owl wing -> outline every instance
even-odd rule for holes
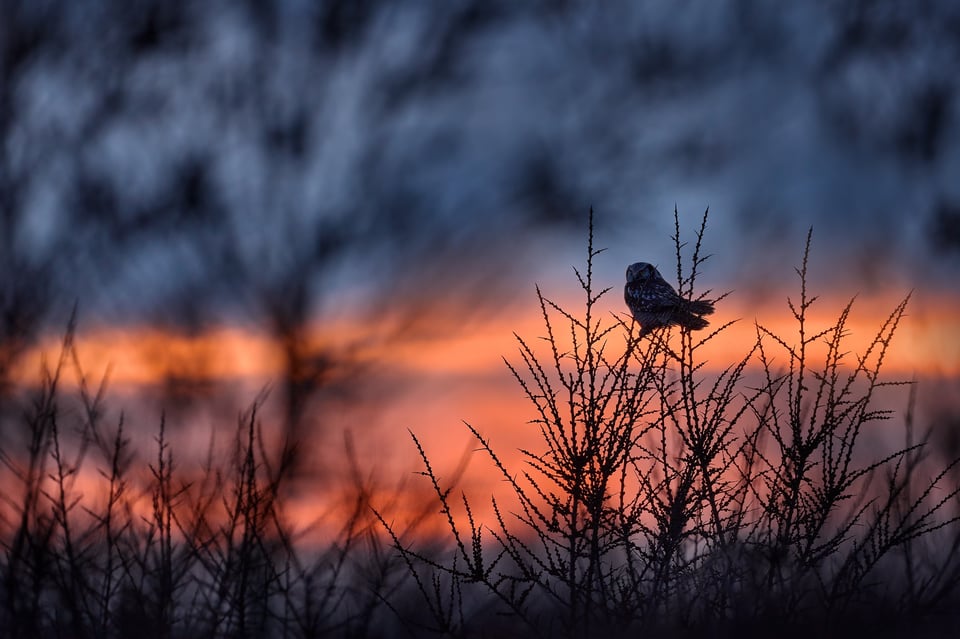
[[[676,309],[679,298],[670,285],[660,278],[659,281],[651,278],[642,283],[634,282],[627,283],[624,290],[625,301],[635,317],[641,321],[652,319],[661,323],[669,321]]]

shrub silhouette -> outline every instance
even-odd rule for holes
[[[223,460],[212,449],[199,473],[180,466],[168,438],[166,419],[161,415],[152,461],[140,462],[149,471],[146,486],[132,469],[141,452],[132,450],[124,416],[112,427],[104,422],[105,383],[91,392],[75,352],[75,313],[67,328],[58,359],[45,372],[44,381],[18,421],[10,418],[12,403],[5,405],[2,417],[9,430],[0,457],[6,472],[0,523],[0,637],[283,637],[370,636],[395,569],[373,529],[368,507],[370,486],[359,478],[342,488],[354,505],[325,549],[305,544],[284,515],[284,489],[291,467],[285,464],[285,441],[269,449],[258,414],[265,397],[259,397],[238,421],[233,451]],[[77,481],[83,466],[94,466],[100,477],[100,503],[82,494]],[[69,405],[59,387],[72,366],[81,380],[78,405]]]
[[[477,524],[468,496],[452,497],[453,486],[443,486],[416,435],[411,435],[452,536],[449,560],[404,544],[381,517],[406,564],[429,618],[416,621],[440,633],[479,636],[502,625],[522,624],[525,632],[543,636],[593,637],[650,632],[713,634],[832,632],[900,627],[890,621],[909,623],[915,632],[944,620],[936,614],[957,597],[957,460],[931,471],[927,436],[916,440],[911,412],[905,422],[905,445],[877,456],[866,451],[867,429],[893,415],[875,405],[879,389],[907,383],[882,381],[879,371],[910,296],[895,307],[862,354],[850,357],[844,343],[853,300],[843,308],[833,326],[812,330],[807,312],[816,299],[806,291],[812,232],[807,237],[799,274],[800,301],[787,301],[798,329],[795,341],[756,324],[756,338],[740,359],[711,374],[701,355],[706,344],[721,338],[732,322],[701,333],[668,327],[643,338],[632,318],[598,316],[597,303],[610,289],[597,290],[593,276],[595,250],[591,210],[585,271],[574,270],[585,298],[582,311],[573,313],[536,291],[545,330],[543,351],[518,334],[519,364],[506,363],[535,411],[540,448],[521,451],[525,468],[509,469],[479,429],[466,426],[501,474],[516,510],[507,513],[494,495],[495,526]],[[694,285],[707,257],[701,253],[708,215],[704,214],[686,267],[677,210],[674,214],[678,293],[689,300],[702,299]],[[921,542],[946,541],[947,552],[923,552]],[[826,344],[823,361],[813,361],[813,344]],[[759,383],[750,379],[750,363],[759,364]],[[461,501],[464,519],[453,514]]]
[[[211,452],[200,469],[181,466],[161,414],[152,452],[134,450],[127,418],[105,422],[106,383],[91,387],[74,348],[76,313],[67,325],[59,356],[45,371],[43,384],[32,393],[3,395],[0,459],[4,487],[0,512],[0,633],[3,637],[297,637],[489,636],[766,635],[941,634],[957,624],[960,599],[959,461],[938,459],[928,432],[918,433],[913,420],[914,385],[881,379],[882,364],[908,302],[896,305],[862,354],[849,355],[845,345],[852,300],[828,328],[811,327],[807,275],[811,234],[802,253],[799,299],[788,303],[798,329],[795,337],[780,336],[759,323],[742,356],[717,371],[705,367],[705,347],[725,334],[730,323],[697,332],[667,328],[645,335],[627,314],[601,315],[598,303],[612,291],[595,287],[592,212],[585,270],[575,271],[585,299],[583,309],[573,313],[536,290],[545,333],[542,345],[517,335],[517,359],[506,364],[532,408],[539,441],[521,452],[524,468],[511,468],[477,428],[466,426],[499,472],[508,490],[491,498],[493,521],[481,524],[470,496],[453,494],[458,478],[442,481],[416,435],[412,435],[432,498],[406,528],[394,526],[391,508],[346,445],[351,470],[340,488],[350,506],[325,546],[307,544],[285,515],[285,487],[292,477],[288,438],[270,446],[260,416],[264,398],[259,396],[236,424],[234,447],[223,459]],[[899,385],[910,392],[901,445],[878,453],[871,430],[895,416],[876,401],[884,388]],[[704,262],[705,213],[686,261],[674,211],[678,293],[689,299],[706,298],[695,287]],[[417,528],[439,504],[450,535],[439,542]],[[80,472],[92,468],[99,475],[98,502],[84,495]],[[80,383],[73,402],[62,391],[62,379],[72,369]]]

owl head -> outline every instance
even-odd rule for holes
[[[640,282],[645,281],[651,277],[657,272],[655,267],[648,263],[642,262],[638,262],[630,265],[626,271],[626,278],[627,282]]]

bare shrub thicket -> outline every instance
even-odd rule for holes
[[[223,458],[212,448],[202,468],[181,467],[170,441],[167,420],[160,416],[153,453],[132,449],[128,435],[132,427],[122,416],[116,424],[105,423],[105,384],[90,389],[74,348],[75,320],[70,321],[58,359],[45,369],[43,383],[22,406],[15,395],[4,397],[3,486],[0,526],[0,637],[192,637],[285,637],[370,636],[376,628],[390,625],[377,617],[383,595],[393,587],[394,560],[381,542],[368,506],[372,485],[358,475],[343,487],[348,505],[337,531],[320,547],[304,540],[302,522],[295,525],[284,514],[284,498],[290,477],[283,440],[271,449],[258,413],[265,398],[258,398],[238,421],[232,451]],[[61,387],[69,373],[80,379],[79,402],[71,402]]]
[[[319,544],[285,513],[294,475],[290,437],[266,437],[261,397],[238,420],[230,454],[211,453],[200,467],[184,464],[171,442],[172,422],[158,416],[153,451],[136,450],[129,436],[140,424],[106,420],[106,384],[91,385],[75,352],[75,317],[69,322],[58,358],[46,367],[40,387],[0,394],[0,637],[297,637],[489,636],[782,635],[941,631],[958,623],[960,597],[957,460],[942,459],[912,418],[913,385],[882,380],[879,372],[908,302],[897,305],[861,354],[848,353],[847,333],[852,301],[827,328],[811,326],[808,285],[809,235],[799,269],[800,296],[789,303],[798,331],[788,338],[756,323],[756,337],[732,363],[706,362],[705,352],[728,333],[729,323],[698,332],[664,329],[645,336],[627,315],[600,313],[599,304],[612,290],[595,287],[592,214],[585,269],[576,272],[585,307],[575,313],[536,291],[546,333],[538,343],[517,335],[519,360],[507,364],[534,413],[537,444],[521,452],[525,465],[513,469],[478,428],[467,426],[503,480],[505,491],[491,497],[491,521],[481,521],[474,496],[454,492],[460,473],[442,478],[415,435],[431,499],[405,527],[359,461],[350,457],[342,485],[326,483],[324,491],[341,490],[348,508],[335,514],[340,527]],[[680,294],[693,300],[704,261],[705,214],[687,262],[675,212],[676,274]],[[891,385],[911,397],[901,426],[881,400]],[[449,535],[439,541],[416,527],[439,509]],[[77,393],[63,391],[67,374],[79,381]]]
[[[413,439],[451,534],[449,555],[427,553],[393,535],[423,605],[406,622],[444,634],[480,636],[499,628],[522,628],[531,635],[586,637],[652,633],[843,632],[910,628],[914,631],[956,623],[955,605],[960,582],[957,460],[937,461],[928,446],[929,434],[916,435],[911,407],[903,423],[903,444],[877,453],[878,442],[887,441],[894,413],[878,407],[877,397],[886,387],[910,384],[881,380],[883,360],[907,306],[907,297],[893,309],[862,354],[848,353],[845,341],[852,300],[828,328],[812,327],[807,315],[816,298],[807,291],[811,236],[807,240],[799,269],[800,297],[787,303],[798,328],[795,336],[778,335],[757,322],[755,343],[744,345],[741,359],[708,369],[702,353],[712,341],[723,339],[730,323],[698,331],[662,329],[643,339],[630,317],[598,315],[598,301],[612,289],[597,290],[593,279],[594,249],[592,215],[585,272],[575,271],[584,296],[584,308],[574,313],[537,292],[545,333],[540,347],[518,335],[519,362],[507,364],[535,411],[539,447],[521,451],[525,466],[509,469],[479,429],[466,425],[501,474],[514,508],[503,509],[504,495],[492,497],[495,525],[480,525],[473,516],[477,504],[442,481],[415,435]],[[681,296],[699,300],[695,284],[707,257],[701,252],[708,214],[704,214],[687,264],[675,210],[676,277]]]

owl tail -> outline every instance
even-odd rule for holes
[[[708,325],[708,321],[701,316],[713,313],[714,309],[713,302],[706,300],[698,300],[696,301],[689,301],[682,307],[683,317],[681,324],[690,330],[699,330],[704,328]]]
[[[690,313],[696,315],[707,315],[714,312],[714,305],[712,301],[706,300],[699,300],[695,301],[688,301],[684,309]],[[705,320],[703,326],[707,326]]]

